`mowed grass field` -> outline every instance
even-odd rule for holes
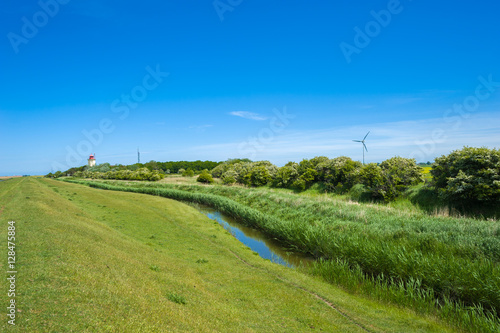
[[[7,272],[7,222],[16,220],[16,256],[17,260],[16,303],[18,307],[15,327],[8,325],[5,314],[0,331],[33,332],[367,332],[443,332],[452,331],[430,318],[419,317],[412,312],[350,295],[324,282],[295,270],[276,265],[260,258],[230,235],[219,225],[185,204],[159,197],[131,193],[107,191],[46,179],[28,177],[0,182],[0,236],[4,257],[1,261],[2,271]],[[8,284],[5,278],[0,285],[3,308],[6,314]]]

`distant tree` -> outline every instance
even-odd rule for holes
[[[82,167],[74,167],[67,170],[63,172],[66,175],[71,176],[75,173],[80,171],[84,171],[85,170],[85,166],[80,166]]]
[[[127,166],[127,169],[131,171],[135,171],[143,167],[144,167],[144,165],[140,163],[135,163],[137,164],[134,164]]]
[[[188,177],[192,177],[194,176],[194,172],[193,170],[189,168],[190,169],[185,170],[182,174],[182,176]]]
[[[177,173],[182,175],[186,170],[182,168],[177,170],[179,171]]]
[[[158,170],[160,169],[158,163],[155,161],[152,160],[148,162],[143,165],[151,171]]]
[[[156,162],[159,169],[165,171],[170,170],[170,173],[178,173],[179,169],[185,169],[183,170],[192,169],[196,173],[206,169],[210,170],[214,168],[222,162],[204,161],[198,160],[196,161],[176,161],[160,162]]]

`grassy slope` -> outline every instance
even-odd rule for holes
[[[410,312],[385,306],[350,295],[301,273],[272,264],[259,258],[233,238],[217,224],[186,205],[163,198],[128,193],[101,191],[77,185],[42,179],[24,178],[0,183],[0,243],[6,252],[7,221],[15,219],[17,230],[18,279],[17,284],[19,310],[16,330],[22,332],[93,332],[97,331],[124,332],[136,331],[147,332],[255,332],[364,331],[361,326],[375,332],[447,331],[433,321],[416,316]],[[336,311],[314,295],[318,295],[332,303]],[[180,304],[170,301],[176,297],[187,304]],[[5,280],[0,285],[3,291],[8,289]],[[7,303],[6,293],[2,293],[2,304]],[[6,257],[1,263],[5,272]],[[6,320],[0,326],[5,328]]]
[[[229,214],[234,213],[245,221],[265,229],[274,237],[288,239],[300,249],[313,251],[320,250],[330,251],[336,249],[350,262],[363,262],[368,269],[382,270],[385,277],[393,273],[406,279],[408,275],[437,287],[439,292],[455,301],[457,294],[476,305],[478,301],[483,303],[496,301],[498,296],[498,245],[499,222],[439,217],[432,218],[421,212],[409,211],[371,204],[354,204],[324,196],[296,195],[272,189],[211,186],[160,185],[155,183],[107,181],[116,185],[135,184],[137,190],[183,200],[191,200],[211,205]],[[404,290],[386,292],[384,288],[375,290],[371,284],[360,283],[358,274],[347,274],[344,266],[328,265],[319,270],[327,280],[357,293],[362,288],[366,294],[413,308],[418,308],[424,313],[436,313],[432,295],[421,298],[421,288],[416,286],[406,290],[417,298],[405,297]],[[447,306],[439,308],[438,314],[454,325],[478,332],[482,331],[497,332],[499,320],[476,315],[474,308]],[[225,205],[222,197],[213,198],[207,194],[218,194],[247,205],[238,210],[229,202]],[[259,210],[264,216],[247,211],[246,206]],[[181,189],[185,191],[157,190],[162,187]],[[327,231],[332,227],[336,230],[349,230],[341,233]],[[279,220],[267,221],[273,216],[279,216]],[[433,265],[428,261],[433,258]]]

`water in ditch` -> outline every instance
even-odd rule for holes
[[[310,264],[314,259],[306,256],[300,253],[290,252],[285,249],[277,242],[271,239],[258,230],[245,226],[234,219],[214,209],[207,206],[196,205],[195,207],[202,213],[211,219],[216,221],[232,234],[234,237],[247,246],[253,251],[257,253],[263,258],[275,263],[292,268],[297,266]]]

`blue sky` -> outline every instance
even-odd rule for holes
[[[415,158],[425,162],[464,146],[500,147],[500,52],[498,16],[500,5],[497,1],[468,2],[419,0],[383,1],[337,1],[185,0],[181,1],[49,0],[36,1],[6,0],[0,10],[0,175],[39,174],[85,164],[89,153],[96,153],[98,162],[131,164],[137,161],[136,148],[140,147],[142,161],[193,160],[221,160],[238,157],[269,160],[278,165],[320,155],[332,157],[347,155],[356,160],[362,160],[361,146],[351,141],[363,137],[368,131],[366,162],[378,162],[396,155]]]

